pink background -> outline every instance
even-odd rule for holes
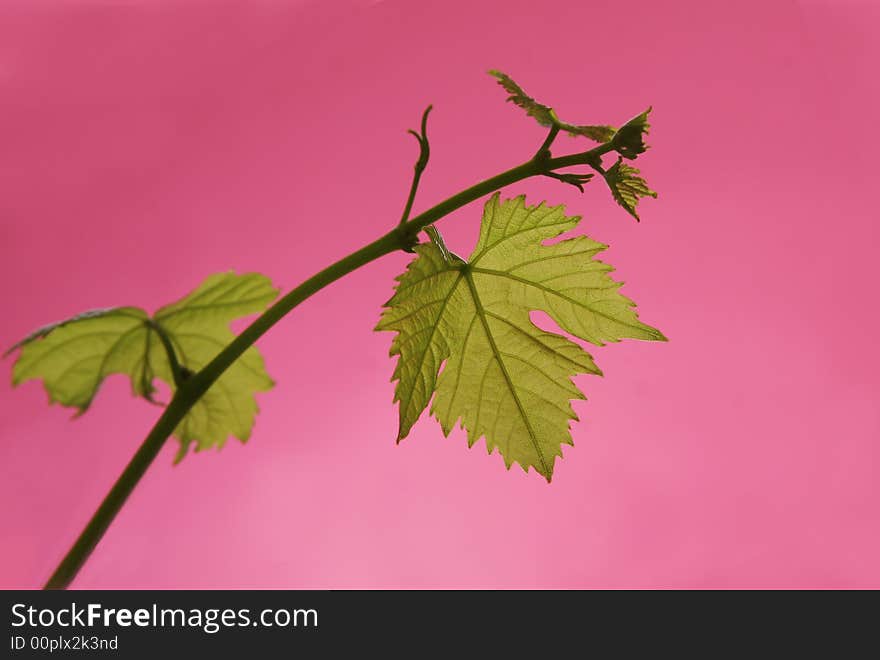
[[[652,150],[637,162],[661,199],[645,201],[638,226],[596,184],[583,196],[551,180],[526,181],[505,192],[568,204],[594,237],[612,245],[607,255],[646,319],[670,336],[670,344],[627,342],[594,351],[607,377],[579,379],[589,397],[551,485],[466,445],[461,431],[444,440],[436,422],[423,418],[405,444],[396,447],[388,335],[370,332],[407,255],[394,254],[337,283],[302,306],[259,344],[279,385],[259,399],[262,410],[251,443],[191,457],[173,469],[174,445],[166,447],[75,583],[84,587],[880,587],[878,344],[876,171],[880,8],[874,2],[400,2],[255,2],[245,3],[5,0],[0,10],[0,296],[6,305],[0,345],[7,346],[40,324],[92,307],[133,303],[150,309],[183,295],[211,271],[263,271],[285,289],[384,232],[400,215],[416,147],[405,131],[431,102],[433,155],[415,210],[527,158],[544,133],[508,103],[485,70],[500,67],[574,122],[619,122],[654,104]],[[6,360],[0,403],[0,586],[38,587],[61,557],[157,417],[156,409],[130,398],[123,378],[110,379],[90,414],[72,423],[35,382],[11,391]],[[455,250],[468,253],[478,233],[477,203],[444,220],[442,228]]]

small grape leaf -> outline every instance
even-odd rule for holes
[[[617,131],[614,127],[601,125],[575,125],[563,122],[558,118],[552,108],[540,103],[525,93],[523,89],[505,73],[495,70],[490,70],[489,74],[493,76],[509,95],[507,100],[522,108],[541,125],[547,127],[555,126],[572,136],[583,136],[597,142],[604,143],[610,141]]]
[[[491,70],[487,73],[497,79],[498,83],[508,92],[509,96],[507,100],[524,109],[528,116],[534,117],[540,125],[548,127],[553,126],[558,120],[550,107],[539,103],[533,98],[526,94],[522,88],[506,74],[500,71],[495,70]]]
[[[8,353],[20,348],[20,354],[13,367],[13,385],[32,379],[42,379],[51,403],[76,408],[79,416],[89,408],[104,379],[111,374],[123,374],[129,377],[134,395],[153,401],[155,378],[165,381],[174,392],[175,384],[171,364],[158,332],[163,332],[173,347],[180,365],[190,372],[196,372],[207,364],[234,336],[228,325],[233,319],[263,310],[278,294],[266,277],[254,273],[242,275],[229,272],[211,275],[194,291],[179,301],[160,309],[151,317],[143,310],[132,306],[93,310],[40,328],[12,347]],[[179,424],[174,434],[182,443],[176,461],[183,457],[193,442],[198,449],[222,446],[230,434],[243,442],[248,439],[258,410],[254,393],[271,389],[273,382],[266,373],[262,358],[255,348],[249,348],[209,389]]]
[[[603,173],[604,178],[610,189],[614,200],[638,221],[640,220],[636,208],[639,202],[640,198],[647,197],[657,198],[658,194],[649,188],[645,180],[639,176],[640,170],[625,164],[620,157],[615,164]]]
[[[508,469],[516,461],[525,471],[532,467],[549,481],[562,444],[572,444],[568,423],[576,418],[569,400],[585,397],[570,379],[580,373],[602,374],[589,354],[564,336],[539,329],[528,317],[532,310],[544,311],[567,333],[598,346],[626,338],[666,341],[661,332],[639,321],[633,302],[619,293],[620,284],[608,275],[614,269],[593,257],[608,247],[582,235],[548,245],[542,243],[576,227],[579,216],[566,216],[562,206],[527,206],[523,196],[501,202],[497,193],[485,204],[479,241],[468,261],[450,254],[448,259],[434,243],[416,246],[417,256],[399,278],[394,295],[386,304],[376,331],[396,331],[390,353],[399,357],[392,379],[397,381],[394,400],[399,402],[399,442],[406,436],[434,395],[431,411],[447,436],[458,420],[467,431],[469,447],[484,436],[489,454],[498,448]]]
[[[630,120],[619,129],[615,137],[615,149],[619,154],[628,159],[634,159],[640,154],[645,152],[648,148],[644,140],[650,128],[648,121],[648,116],[652,110],[650,106],[646,111]]]

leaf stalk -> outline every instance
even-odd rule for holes
[[[149,329],[155,331],[163,346],[167,355],[174,383],[177,389],[181,387],[184,380],[184,371],[180,364],[170,338],[160,324],[153,319],[148,319],[145,323]]]

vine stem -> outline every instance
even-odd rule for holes
[[[44,589],[65,589],[70,585],[146,471],[181,420],[228,367],[272,327],[310,296],[349,273],[392,252],[409,249],[416,243],[418,233],[450,213],[486,195],[516,182],[560,168],[593,163],[602,155],[615,149],[612,141],[585,152],[549,159],[533,159],[465,189],[415,217],[399,225],[378,239],[322,270],[285,295],[256,319],[231,342],[203,369],[181,383],[170,402],[80,535],[46,583]]]

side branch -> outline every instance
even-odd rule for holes
[[[539,148],[535,155],[535,160],[548,160],[551,156],[550,148],[555,139],[560,131],[560,127],[558,125],[554,124],[550,129],[548,134],[541,146]]]
[[[403,225],[409,218],[422,173],[426,169],[430,155],[430,147],[427,135],[427,120],[432,107],[430,104],[425,110],[422,116],[420,133],[410,130],[407,132],[416,138],[419,144],[420,151],[418,159],[414,167],[414,174],[410,189],[404,210],[398,226]]]

